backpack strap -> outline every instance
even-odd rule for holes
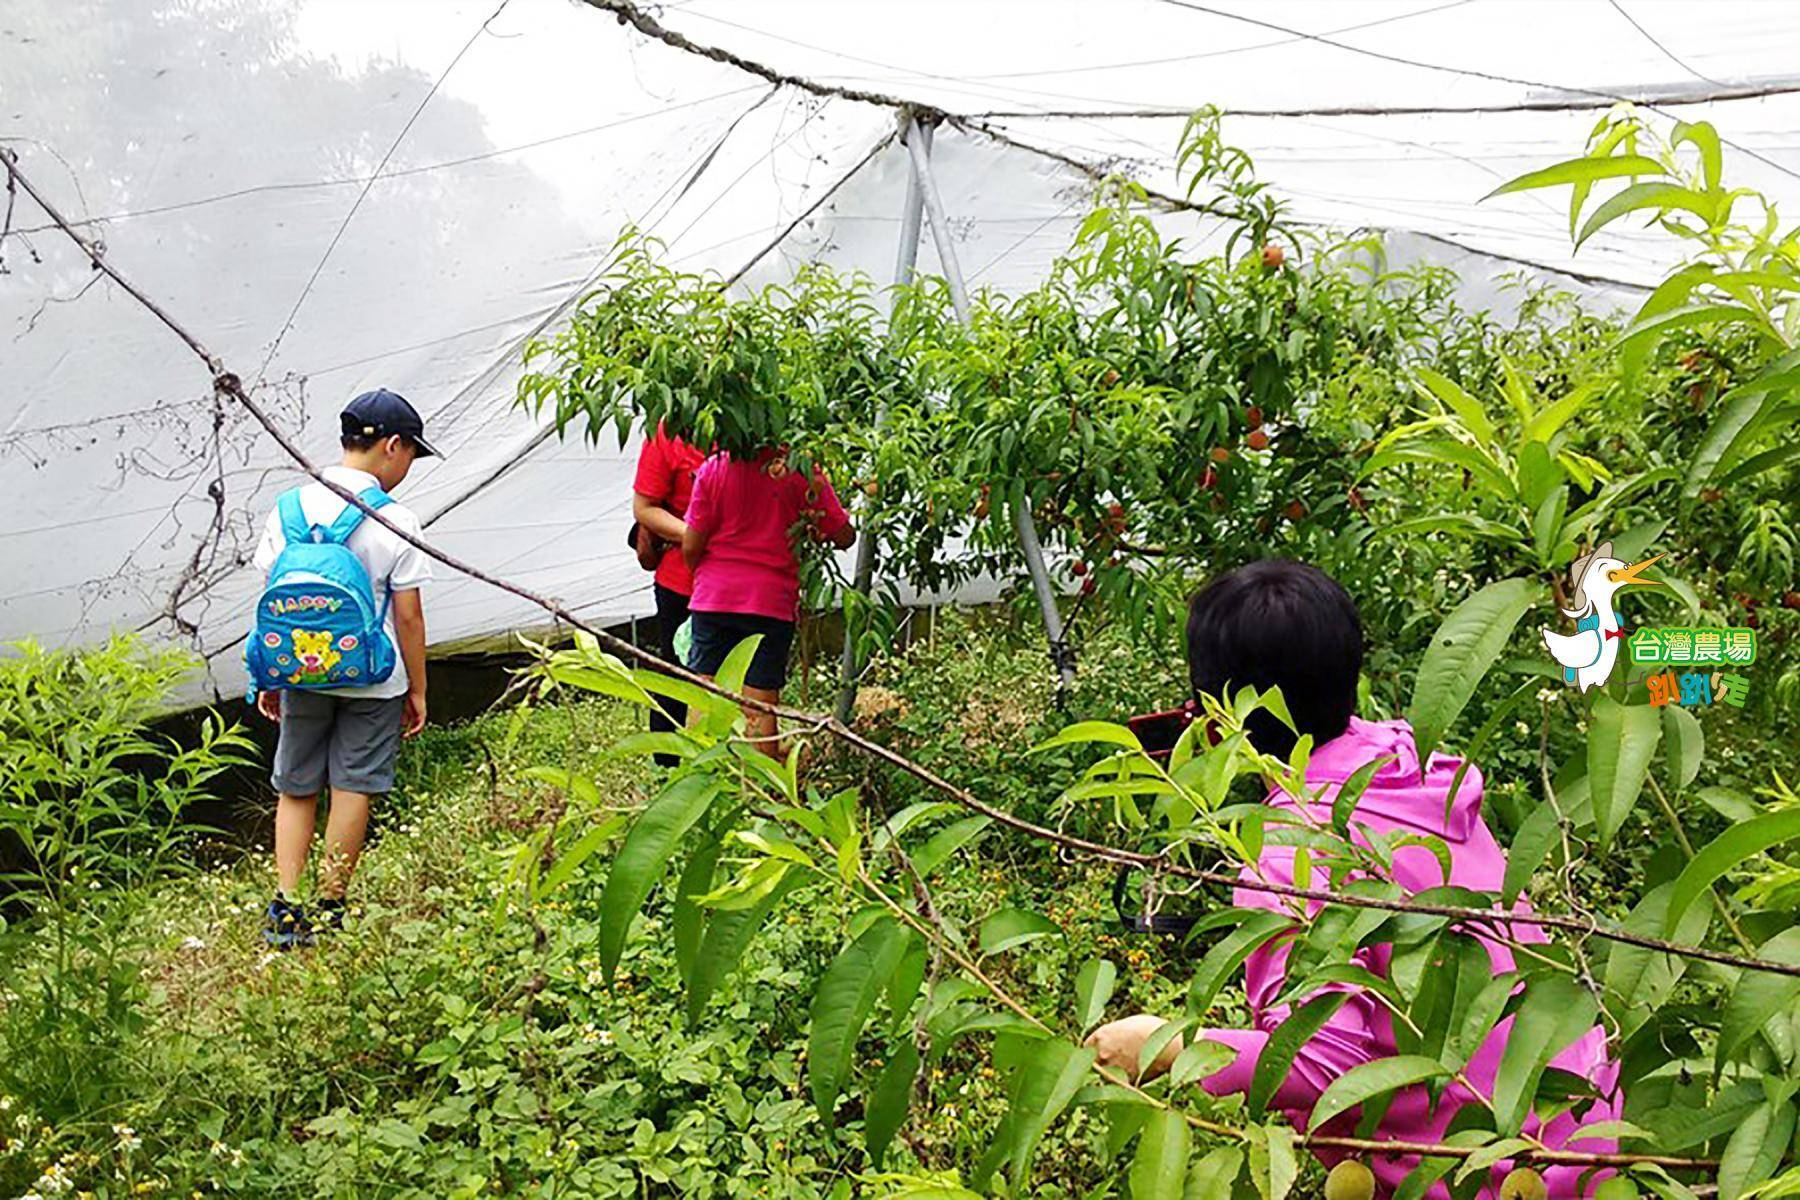
[[[291,545],[311,540],[311,530],[305,518],[299,487],[283,493],[278,499],[277,510],[283,535],[287,543]]]
[[[322,541],[343,545],[360,525],[366,514],[357,506],[346,503],[342,511],[329,527],[322,529]],[[392,503],[392,498],[378,486],[372,486],[359,494],[358,499],[372,509],[378,510]]]

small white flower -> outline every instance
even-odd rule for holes
[[[586,976],[586,983],[592,987],[597,987],[603,985],[605,978],[604,973],[601,968],[595,967],[588,972]]]
[[[609,1046],[614,1044],[615,1038],[611,1030],[599,1030],[597,1033],[597,1040],[601,1046]]]
[[[142,1140],[128,1124],[113,1124],[113,1131],[116,1137],[118,1148],[129,1153],[142,1147]]]
[[[1538,691],[1535,698],[1542,704],[1554,703],[1558,697],[1558,692],[1548,688],[1543,688]]]
[[[36,1183],[35,1187],[47,1195],[59,1195],[72,1189],[73,1181],[69,1175],[67,1169],[62,1163],[58,1162],[46,1167]]]
[[[279,952],[273,951],[267,951],[258,959],[258,967],[266,967],[277,960],[279,957]]]
[[[206,944],[202,938],[190,935],[181,942],[180,947],[185,950],[196,951],[205,949]]]

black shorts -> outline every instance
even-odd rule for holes
[[[773,691],[779,690],[786,682],[788,660],[796,623],[759,615],[694,611],[690,616],[691,644],[688,667],[698,673],[714,677],[734,647],[749,637],[760,634],[763,639],[756,650],[745,679],[745,685]]]

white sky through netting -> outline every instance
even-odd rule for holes
[[[512,402],[521,345],[581,295],[625,224],[651,228],[685,267],[747,272],[745,286],[780,280],[810,258],[890,278],[907,169],[891,108],[813,95],[647,39],[603,11],[561,0],[7,0],[0,8],[0,147],[133,279],[222,356],[315,456],[334,454],[337,409],[358,391],[385,385],[413,399],[448,457],[422,466],[401,492],[451,552],[607,623],[652,610],[647,579],[624,548],[633,448],[545,440]],[[1600,235],[1572,259],[1562,197],[1528,194],[1477,203],[1500,180],[1573,154],[1612,96],[1652,100],[1669,118],[1712,120],[1727,140],[1728,178],[1795,208],[1800,192],[1800,5],[1717,0],[1106,0],[678,0],[645,8],[673,31],[810,80],[887,94],[978,120],[982,130],[940,128],[932,160],[972,286],[1028,287],[1068,243],[1094,185],[1071,161],[1130,174],[1171,194],[1181,113],[1208,102],[1230,111],[1225,128],[1305,222],[1388,232],[1392,258],[1455,265],[1475,303],[1505,304],[1502,277],[1528,263],[1598,304],[1630,303],[1672,260],[1670,238],[1633,228]],[[0,638],[73,644],[134,627],[186,638],[213,655],[208,691],[242,687],[236,649],[257,580],[246,562],[264,511],[298,476],[277,446],[230,404],[216,410],[205,369],[169,332],[96,272],[21,194],[0,256]],[[513,597],[442,572],[426,603],[437,643],[541,623],[541,613]],[[920,269],[938,269],[926,236]]]

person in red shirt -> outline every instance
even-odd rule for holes
[[[735,459],[722,453],[707,458],[696,475],[682,542],[683,552],[696,575],[692,598],[690,670],[712,677],[734,647],[753,634],[763,635],[745,679],[745,695],[770,703],[778,703],[800,606],[800,583],[794,536],[803,530],[840,550],[854,544],[855,530],[828,480],[817,470],[809,476],[790,470],[781,451],[767,450],[752,458]],[[772,715],[745,709],[747,734],[772,754],[776,752],[777,725]]]
[[[680,438],[671,436],[660,424],[654,434],[645,440],[637,463],[632,509],[637,528],[637,547],[640,563],[655,570],[654,587],[658,627],[658,651],[665,660],[675,661],[674,639],[677,631],[689,615],[689,602],[695,586],[692,573],[680,549],[686,530],[684,518],[692,498],[695,474],[706,455]],[[651,731],[673,732],[686,721],[686,707],[664,697],[650,712]],[[679,761],[674,755],[656,755],[658,764],[675,766]]]

